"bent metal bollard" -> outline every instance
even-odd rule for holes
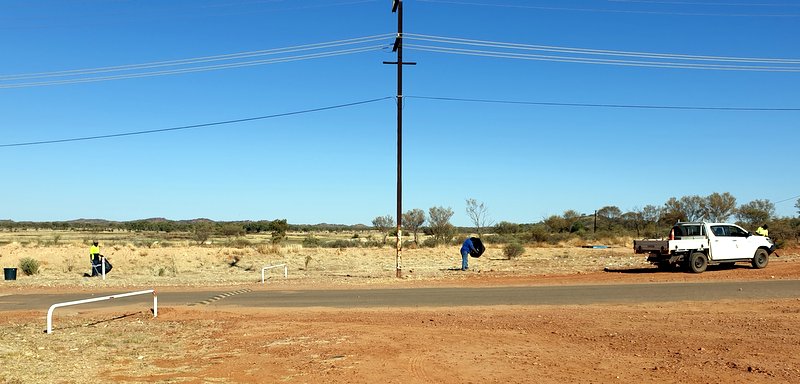
[[[288,267],[284,264],[278,264],[276,265],[266,266],[262,268],[261,275],[261,282],[265,284],[265,271],[271,269],[279,267],[283,267],[284,269],[284,277],[288,279]]]
[[[157,295],[155,289],[151,289],[149,290],[139,291],[114,295],[100,297],[53,304],[49,309],[47,315],[47,325],[46,334],[52,334],[52,317],[53,313],[56,308],[95,302],[137,295],[152,293],[153,295],[153,310],[154,318],[158,315],[157,307]]]

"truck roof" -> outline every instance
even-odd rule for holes
[[[706,222],[678,222],[674,225],[733,225],[735,224],[726,223]]]

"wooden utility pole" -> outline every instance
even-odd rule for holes
[[[402,71],[403,65],[414,65],[417,63],[409,62],[403,62],[402,57],[403,17],[403,4],[402,0],[393,0],[392,5],[392,12],[397,13],[398,19],[398,29],[396,38],[393,47],[393,52],[397,52],[397,61],[393,62],[384,61],[383,64],[395,64],[397,67],[397,94],[396,98],[397,108],[397,207],[396,211],[397,225],[396,258],[396,277],[402,278],[402,174],[402,107],[403,103],[402,94]]]

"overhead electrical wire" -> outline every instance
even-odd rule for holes
[[[392,46],[390,42],[349,48],[265,59],[241,61],[210,65],[196,65],[212,62],[238,60],[248,58],[313,50],[318,50],[351,45],[369,43],[381,40],[385,40],[394,34],[386,34],[360,38],[274,49],[185,59],[108,67],[11,75],[0,75],[0,89],[45,86],[81,83],[136,78],[218,70],[313,59],[379,50]],[[51,78],[51,80],[22,82],[20,80],[40,79]],[[116,72],[120,73],[104,76],[85,76]],[[147,70],[165,67],[178,67],[173,69]]]
[[[744,7],[800,7],[800,4],[763,3],[727,3],[687,1],[675,1],[653,0],[608,0],[606,1],[621,3],[632,3],[655,4],[683,5],[694,6],[721,6]]]
[[[350,54],[378,50],[384,48],[384,44],[377,46],[365,47],[311,54],[269,59],[205,66],[159,71],[95,77],[36,82],[5,84],[0,84],[0,89],[58,85],[93,82],[148,77],[210,71],[234,68],[271,64],[312,59]]]
[[[572,7],[550,6],[527,5],[500,3],[492,3],[469,1],[441,0],[417,0],[418,2],[473,6],[504,8],[527,9],[550,11],[569,11],[573,12],[606,13],[633,14],[684,16],[719,17],[739,17],[746,18],[759,17],[782,18],[795,18],[800,17],[800,14],[792,13],[731,13],[709,12],[692,12],[670,11],[649,10],[598,8],[584,8]]]
[[[236,53],[207,56],[192,58],[124,65],[82,69],[46,72],[33,73],[9,75],[0,75],[0,80],[15,80],[90,74],[121,71],[162,67],[168,66],[187,65],[207,62],[237,59],[302,51],[328,48],[384,40],[390,37],[394,37],[396,34],[383,34],[377,35],[348,39],[271,49],[248,51]]]
[[[466,45],[527,50],[557,52],[598,55],[619,56],[624,56],[644,58],[666,58],[688,60],[720,61],[747,62],[789,64],[800,64],[800,59],[776,58],[735,57],[723,56],[695,55],[667,53],[627,51],[581,48],[559,46],[539,45],[480,40],[410,33],[404,33],[403,38],[409,40],[416,40],[449,43]]]
[[[403,45],[407,49],[439,53],[528,60],[624,66],[731,71],[790,72],[800,72],[800,59],[782,58],[764,58],[697,55],[607,50],[512,43],[414,34],[404,34],[403,38],[412,42]],[[443,44],[445,45],[430,45],[414,44],[416,40]],[[493,50],[464,48],[462,46],[485,48],[493,48]],[[536,54],[529,51],[538,51],[559,54]]]
[[[104,139],[131,136],[151,134],[193,129],[261,120],[317,112],[354,106],[372,103],[393,98],[391,95],[385,97],[377,98],[323,107],[295,111],[262,116],[214,122],[189,125],[167,128],[136,131],[119,133],[80,137],[24,142],[18,143],[0,144],[0,148],[29,146],[71,142]]]
[[[71,142],[103,139],[160,133],[247,122],[309,113],[342,108],[371,103],[395,98],[395,96],[387,96],[383,97],[342,104],[296,111],[269,115],[222,121],[181,126],[168,128],[145,130],[111,134],[25,142],[16,143],[0,144],[0,148],[30,146]],[[737,107],[685,106],[661,105],[637,105],[615,104],[581,103],[549,102],[502,100],[459,98],[410,95],[404,95],[405,99],[419,99],[439,101],[448,101],[505,104],[578,107],[613,108],[654,109],[685,110],[747,111],[765,112],[800,111],[800,108]],[[780,202],[788,201],[795,197],[779,201]]]
[[[409,99],[420,99],[444,101],[469,102],[480,103],[530,105],[549,106],[584,107],[611,108],[650,109],[687,110],[733,111],[790,112],[799,112],[800,108],[782,108],[760,107],[725,107],[703,106],[656,105],[613,104],[587,103],[546,102],[482,99],[459,98],[453,97],[442,97],[411,95],[405,95],[404,98]]]
[[[799,195],[792,197],[778,201],[777,201],[773,204],[777,204],[785,202],[796,199],[800,198],[800,195]]]
[[[441,53],[514,59],[592,64],[644,67],[711,70],[743,71],[780,72],[800,72],[800,67],[777,67],[755,66],[712,65],[660,62],[651,62],[624,60],[616,60],[583,58],[541,55],[521,54],[493,51],[470,50],[464,49],[406,44],[404,48],[415,50]]]
[[[785,72],[800,72],[800,59],[718,56],[612,50],[503,42],[410,33],[405,33],[402,38],[412,43],[403,44],[407,49],[440,53],[513,59],[625,66],[688,69],[738,71]],[[393,37],[394,33],[369,36],[279,48],[156,62],[70,70],[6,75],[0,75],[0,89],[35,87],[95,82],[201,72],[314,59],[359,53],[388,48],[389,42],[377,45],[363,45]],[[249,58],[319,50],[311,53],[255,60],[241,60]],[[415,40],[445,45],[430,45],[414,44]],[[462,46],[490,48],[497,50],[457,48]],[[333,50],[329,49],[351,45],[358,47]],[[546,52],[552,54],[533,54],[532,52]],[[24,81],[37,79],[48,79],[41,81]],[[223,62],[219,64],[202,65],[215,62]]]

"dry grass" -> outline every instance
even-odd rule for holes
[[[191,241],[175,239],[147,241],[147,236],[134,233],[115,233],[92,234],[65,232],[56,234],[45,231],[0,232],[0,264],[4,267],[17,267],[21,258],[29,257],[41,262],[40,272],[33,276],[18,276],[15,286],[139,286],[143,285],[176,286],[221,285],[252,283],[260,280],[262,266],[284,263],[289,266],[290,279],[322,279],[339,276],[361,277],[375,280],[394,278],[397,266],[395,250],[391,246],[366,248],[306,248],[296,243],[272,245],[268,235],[247,236],[247,241],[252,245],[241,247],[226,247],[226,239],[215,239],[213,245],[197,245]],[[604,249],[583,249],[584,242],[567,242],[555,246],[541,247],[527,246],[524,253],[513,260],[505,260],[502,245],[489,245],[486,254],[479,259],[470,259],[471,269],[481,271],[547,274],[551,273],[601,270],[605,267],[644,265],[642,256],[632,255],[629,246]],[[457,246],[443,246],[434,248],[408,248],[402,252],[402,268],[406,279],[435,279],[461,265]],[[114,266],[106,281],[82,277],[90,271],[88,244],[92,238],[99,238],[102,252]],[[329,234],[314,234],[328,242],[332,239],[353,239],[353,234],[343,233]],[[289,234],[301,242],[305,234]],[[56,236],[60,237],[58,242],[45,241]]]

